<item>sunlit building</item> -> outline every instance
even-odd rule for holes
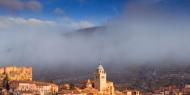
[[[15,95],[24,95],[28,94],[33,95],[52,95],[57,93],[58,91],[58,86],[56,84],[50,83],[41,82],[29,81],[14,81],[10,82],[10,88],[13,92]]]
[[[10,81],[32,81],[32,67],[20,67],[11,66],[7,67],[1,67],[0,70],[0,80],[3,80],[6,74],[7,76],[8,77]]]
[[[102,65],[99,65],[95,73],[95,77],[93,81],[92,81],[88,79],[87,81],[83,82],[84,83],[83,86],[80,87],[76,89],[77,88],[73,89],[69,89],[66,84],[65,87],[66,85],[66,89],[64,89],[60,91],[59,91],[58,95],[115,95],[115,91],[113,82],[107,81],[106,74]]]
[[[73,89],[75,90],[63,90],[58,93],[58,95],[87,95],[87,93],[85,93],[79,90]]]
[[[190,95],[190,85],[188,84],[186,85],[185,86],[182,90],[183,91],[183,95]]]
[[[94,83],[95,89],[96,89],[102,94],[115,95],[115,91],[113,82],[107,81],[107,76],[105,71],[102,65],[100,64],[97,69],[95,75]]]
[[[141,95],[140,91],[136,90],[128,90],[124,91],[125,95]]]

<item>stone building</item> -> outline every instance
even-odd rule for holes
[[[87,94],[81,91],[75,90],[63,90],[59,92],[58,95],[87,95]]]
[[[86,83],[86,88],[93,88],[91,80],[88,79]]]
[[[6,75],[7,75],[10,81],[32,81],[32,67],[20,67],[11,66],[7,67],[1,67],[0,70],[0,80],[3,80],[5,76]]]
[[[12,66],[8,67],[4,67],[0,68],[0,89],[5,79],[8,81],[8,85],[10,90],[9,92],[14,94],[12,95],[53,95],[57,93],[58,91],[58,86],[56,84],[43,82],[33,81],[32,80],[32,67],[19,67]],[[4,86],[3,88],[5,88]]]
[[[52,95],[57,93],[58,91],[58,86],[55,84],[42,82],[28,81],[11,81],[10,84],[10,88],[14,93],[16,95],[25,95],[26,93],[32,95]]]
[[[136,90],[125,90],[124,93],[126,95],[141,95],[140,91]]]
[[[94,83],[95,89],[96,89],[102,94],[111,95],[115,95],[115,91],[113,82],[107,81],[107,76],[105,71],[102,65],[100,64],[97,69],[95,75]]]

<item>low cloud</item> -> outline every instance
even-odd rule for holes
[[[79,21],[79,22],[69,19],[69,20],[64,18],[59,21],[60,22],[46,20],[42,20],[33,18],[29,18],[27,19],[19,17],[13,17],[1,16],[0,19],[0,28],[2,31],[6,31],[10,32],[15,31],[15,32],[19,31],[28,32],[37,32],[41,31],[46,32],[64,32],[71,31],[83,28],[92,27],[94,26],[94,24],[88,21]]]
[[[77,28],[77,27],[84,28],[88,28],[96,26],[92,23],[88,21],[81,21],[79,22],[72,22],[71,26],[72,24],[72,26]],[[80,28],[78,28],[78,29],[79,29]]]
[[[65,61],[71,61],[73,57],[73,50],[74,52],[75,50],[77,55],[78,55],[76,50],[74,49],[76,49],[78,45],[83,47],[85,48],[79,48],[83,51],[88,50],[84,42],[81,43],[82,39],[82,38],[74,40],[69,40],[63,36],[64,33],[72,31],[93,25],[89,22],[85,21],[77,22],[79,23],[72,21],[74,20],[63,20],[59,22],[44,20],[37,19],[33,18],[26,19],[19,17],[0,17],[0,31],[1,29],[0,36],[0,59],[2,64],[27,64],[32,65],[42,63],[59,63]],[[80,58],[82,57],[76,56],[74,57],[79,60],[74,60],[71,62],[75,62],[82,59]],[[71,49],[72,51],[68,51],[68,49]],[[72,43],[73,41],[75,45]]]

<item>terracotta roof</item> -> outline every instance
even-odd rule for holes
[[[96,93],[100,92],[96,89],[92,88],[86,88],[82,90],[82,92],[89,93]]]
[[[67,94],[71,93],[74,94],[78,94],[83,93],[77,90],[63,90],[57,93],[62,94]]]

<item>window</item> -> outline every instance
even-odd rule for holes
[[[98,79],[99,78],[97,74],[96,78]]]

